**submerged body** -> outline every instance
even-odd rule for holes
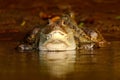
[[[60,51],[67,50],[84,49],[82,48],[86,49],[90,49],[93,48],[97,46],[98,47],[103,47],[106,43],[106,42],[102,36],[99,32],[100,31],[94,30],[93,30],[83,27],[85,28],[79,28],[77,24],[74,19],[73,19],[71,15],[65,14],[61,16],[52,17],[54,18],[49,19],[49,22],[42,30],[39,26],[34,28],[30,34],[30,35],[25,38],[25,41],[19,45],[18,44],[18,49],[22,51],[28,50],[27,51],[36,49],[40,50],[53,51]]]

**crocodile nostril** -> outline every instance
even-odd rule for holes
[[[59,32],[59,34],[64,35],[64,34]]]

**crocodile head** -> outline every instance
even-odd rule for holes
[[[40,34],[39,51],[40,50],[55,51],[73,50],[76,49],[76,44],[74,38],[74,32],[69,26],[65,25],[62,24],[62,21],[60,17],[55,17],[49,20],[49,24],[44,28],[42,30]]]

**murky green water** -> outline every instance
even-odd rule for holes
[[[116,42],[111,42],[111,45],[109,47],[92,50],[85,50],[75,51],[57,52],[28,52],[20,53],[18,52],[14,49],[17,44],[17,42],[11,42],[9,41],[7,42],[3,41],[5,42],[0,42],[0,80],[120,80],[120,41]]]

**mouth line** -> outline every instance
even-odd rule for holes
[[[65,39],[64,40],[58,39],[53,40],[55,39],[51,40],[53,39],[51,39],[49,40],[48,41],[44,43],[44,47],[45,46],[49,44],[66,44],[64,45],[69,46],[69,42]]]
[[[63,50],[69,47],[66,43],[62,42],[64,43],[59,43],[55,44],[51,43],[47,43],[46,46],[45,46],[47,50]]]
[[[51,43],[56,44],[65,43],[65,41],[61,40],[53,40],[48,43]]]

